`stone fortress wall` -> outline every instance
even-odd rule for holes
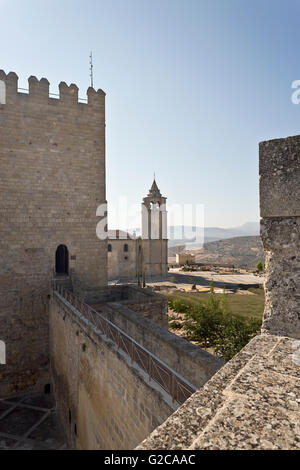
[[[98,332],[94,326],[78,315],[76,311],[53,297],[51,304],[50,326],[51,336],[51,359],[52,381],[58,410],[70,447],[74,449],[96,450],[103,449],[124,449],[133,448],[171,415],[178,406],[172,402],[163,389],[157,386],[137,365],[132,363],[112,342]]]
[[[188,381],[198,388],[202,387],[224,364],[222,360],[184,339],[168,331],[165,325],[161,325],[142,315],[138,312],[133,311],[126,302],[121,303],[108,303],[103,313],[108,319],[141,345],[173,369]]]
[[[142,244],[140,239],[136,238],[131,238],[128,233],[120,230],[113,231],[109,230],[108,248],[108,279],[114,281],[122,281],[130,279],[132,280],[137,279],[137,274],[139,269],[141,279],[142,270],[141,257]]]
[[[201,387],[224,363],[196,346],[170,333],[163,327],[158,325],[129,309],[122,298],[135,295],[137,300],[144,297],[143,290],[135,288],[136,292],[126,293],[128,286],[117,286],[115,295],[120,297],[119,302],[99,302],[93,306],[96,318],[98,311],[142,347],[144,351],[142,356],[137,356],[135,361],[127,354],[131,347],[126,343],[121,348],[117,340],[110,340],[103,330],[84,313],[84,308],[68,302],[56,291],[52,296],[50,312],[51,362],[52,382],[58,410],[71,448],[78,449],[125,449],[134,448],[177,409],[179,405],[163,387],[146,373],[148,356],[145,351],[148,351],[196,388]],[[163,369],[159,369],[159,376],[165,377]],[[103,292],[99,292],[98,301],[103,299]],[[114,288],[107,288],[113,293]]]
[[[59,96],[55,98],[49,96],[49,82],[45,79],[29,78],[29,93],[19,92],[17,74],[0,71],[1,94],[0,99],[0,154],[1,176],[0,202],[0,337],[6,344],[8,364],[0,372],[0,396],[14,393],[24,389],[40,387],[49,381],[49,352],[48,348],[49,324],[49,296],[55,268],[55,256],[58,245],[65,245],[69,252],[69,272],[75,272],[78,280],[90,286],[105,285],[107,281],[107,242],[96,238],[96,226],[100,219],[96,215],[96,208],[106,200],[105,189],[105,93],[101,90],[87,89],[87,103],[78,102],[78,87],[73,84],[68,86],[62,81],[59,86]]]

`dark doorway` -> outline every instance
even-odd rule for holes
[[[56,251],[56,273],[59,274],[68,274],[69,260],[69,256],[67,247],[64,245],[59,245]]]

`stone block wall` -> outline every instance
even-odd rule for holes
[[[147,239],[142,240],[143,252],[143,265],[142,269],[146,271],[146,280],[151,278],[162,279],[167,279],[168,273],[168,240],[164,239]]]
[[[166,330],[166,329],[135,312],[129,309],[126,303],[108,303],[105,307],[104,313],[108,319],[142,346],[152,353],[196,387],[200,387],[205,383],[223,366],[224,362],[207,352],[189,342]]]
[[[73,84],[68,86],[63,82],[59,84],[59,99],[49,97],[49,82],[45,79],[38,80],[34,77],[29,77],[29,93],[18,93],[18,75],[0,71],[0,81],[5,92],[5,99],[1,98],[0,107],[0,157],[1,177],[0,200],[0,339],[6,342],[7,352],[7,365],[0,368],[0,396],[28,388],[38,387],[43,377],[48,374],[48,312],[47,297],[50,293],[50,282],[54,274],[56,249],[60,245],[66,245],[69,251],[69,269],[75,271],[80,281],[90,286],[105,285],[107,281],[107,242],[99,240],[96,235],[96,225],[101,219],[96,216],[96,209],[105,199],[105,93],[99,90],[88,89],[88,103],[78,102],[78,88]]]
[[[300,339],[300,136],[284,138],[260,143],[260,190],[261,226],[261,235],[266,255],[266,281],[265,285],[266,299],[263,327],[263,332],[288,336]]]
[[[168,302],[166,297],[156,293],[149,289],[139,287],[131,285],[119,285],[115,286],[105,286],[95,289],[76,290],[77,295],[88,304],[97,306],[104,303],[118,302],[157,324],[167,329],[168,327]]]
[[[148,436],[157,426],[165,421],[177,408],[163,390],[149,379],[143,371],[129,361],[124,353],[102,335],[85,319],[76,311],[54,297],[51,303],[50,312],[51,364],[52,378],[58,410],[71,447],[75,449],[95,450],[106,449],[132,449]]]
[[[138,240],[134,239],[121,239],[117,238],[115,239],[109,239],[108,242],[111,246],[111,250],[108,254],[108,279],[111,280],[135,279],[137,276]],[[124,251],[124,247],[126,244],[128,248],[128,251]]]
[[[122,304],[123,305],[144,317],[150,320],[156,324],[168,330],[168,306],[167,299],[163,299],[157,298],[159,299],[148,299],[145,301],[123,301]]]
[[[131,285],[128,289],[129,293],[128,300],[123,300],[121,305],[123,305],[144,317],[150,320],[156,324],[164,328],[168,329],[168,301],[166,297],[147,289],[143,289],[136,287],[131,287]]]
[[[0,279],[0,339],[6,343],[6,365],[0,365],[0,397],[5,397],[17,394],[28,388],[42,389],[49,381],[49,354],[48,350],[49,342],[49,298],[50,286],[48,276],[48,260],[43,250],[37,251],[33,254],[39,262],[40,269],[39,273],[35,273],[35,266],[29,267],[26,277],[20,274],[13,277],[2,275]],[[30,260],[32,251],[25,252]]]

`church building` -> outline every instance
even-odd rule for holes
[[[109,230],[108,249],[108,280],[113,281],[125,281],[134,280],[142,282],[143,280],[156,279],[160,280],[167,278],[168,248],[166,198],[162,196],[154,178],[152,186],[147,196],[143,199],[141,212],[142,224],[142,233],[139,237],[120,230]]]

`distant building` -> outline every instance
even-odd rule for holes
[[[167,270],[168,262],[167,256],[168,252],[167,225],[166,198],[162,196],[155,180],[147,196],[143,199],[142,208],[142,237],[137,237],[121,230],[109,230],[108,235],[108,280],[120,280],[124,281],[132,279],[142,278],[144,272],[146,280],[150,278],[163,279],[167,277],[168,269]]]
[[[195,264],[195,255],[194,255],[190,253],[177,253],[176,256],[176,264],[180,266],[186,265],[189,264]]]

